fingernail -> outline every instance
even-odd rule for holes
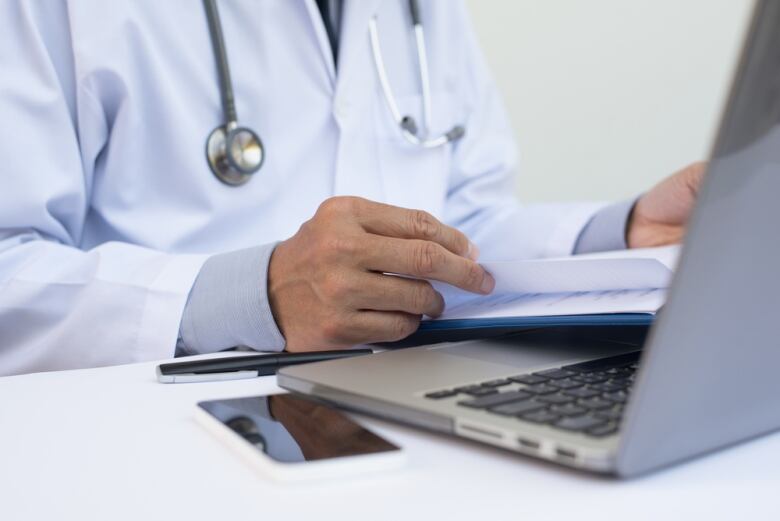
[[[479,257],[479,248],[473,243],[469,241],[468,251],[467,252],[466,256],[471,260],[476,261]]]
[[[483,293],[487,294],[492,292],[495,287],[495,282],[494,278],[490,274],[486,272],[485,276],[482,281],[480,289]]]

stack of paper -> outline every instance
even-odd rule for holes
[[[583,322],[588,322],[586,317],[623,314],[646,314],[648,323],[663,304],[677,262],[679,246],[658,248],[639,249],[539,260],[527,260],[508,262],[484,262],[480,263],[496,278],[496,289],[490,296],[477,296],[442,285],[435,285],[445,298],[447,306],[443,315],[437,319],[424,321],[424,328],[446,327],[448,322],[492,321],[497,325],[523,324],[522,319],[530,317],[582,317]]]

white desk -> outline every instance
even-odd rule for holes
[[[409,463],[403,470],[331,483],[281,485],[266,480],[192,420],[193,403],[200,400],[268,393],[276,390],[274,377],[230,382],[165,385],[155,383],[153,363],[117,367],[0,378],[0,517],[3,521],[72,519],[195,520],[393,519],[398,521],[416,519],[518,520],[535,514],[537,519],[780,519],[780,435],[769,436],[697,461],[626,483],[587,475],[456,439],[360,417],[367,424],[408,450]]]

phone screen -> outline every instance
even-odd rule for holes
[[[200,402],[198,406],[261,452],[279,463],[296,463],[400,450],[396,446],[361,426],[339,411],[326,405],[289,394],[274,395]]]

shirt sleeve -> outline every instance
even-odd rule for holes
[[[267,280],[270,258],[277,243],[273,243],[252,248],[212,256],[205,262],[193,286],[184,309],[180,330],[179,354],[199,354],[218,351],[236,346],[244,346],[263,351],[282,351],[285,346],[285,341],[277,326],[272,313],[267,293]]]
[[[629,217],[636,202],[635,198],[608,206],[598,211],[586,225],[578,237],[574,250],[574,254],[592,253],[596,252],[618,250],[627,248],[626,235],[626,229]]]

